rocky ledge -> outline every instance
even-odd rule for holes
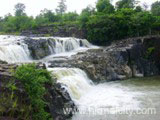
[[[26,36],[30,36],[34,37],[32,36],[36,37],[34,36],[39,37],[45,37],[49,35],[50,36],[66,37],[86,38],[86,31],[82,29],[80,30],[78,26],[75,24],[76,25],[60,24],[59,25],[57,24],[54,25],[44,26],[40,26],[34,29],[35,30],[31,29],[27,30],[21,32],[21,35]]]
[[[49,67],[74,67],[79,68],[87,72],[89,77],[96,82],[102,82],[114,80],[118,80],[127,79],[133,77],[138,77],[158,75],[160,74],[160,48],[159,50],[160,42],[160,36],[146,36],[148,37],[132,38],[128,39],[113,43],[113,44],[107,47],[102,47],[98,49],[91,49],[86,52],[82,52],[72,56],[71,58],[53,58],[53,60],[49,61]],[[7,118],[9,114],[14,112],[12,110],[16,111],[15,118],[17,118],[17,114],[32,114],[23,110],[30,111],[26,109],[30,102],[22,84],[19,80],[13,81],[13,77],[10,70],[15,70],[18,65],[8,64],[6,62],[0,61],[0,95],[1,93],[0,100],[0,116],[4,116],[0,119],[14,119],[12,118]],[[66,120],[68,118],[72,116],[72,114],[64,114],[63,108],[74,108],[75,106],[69,95],[65,89],[59,84],[52,85],[45,85],[48,91],[45,97],[49,104],[46,109],[51,113],[54,119],[62,120]],[[15,100],[19,102],[16,104],[16,108],[14,105]],[[8,85],[13,85],[10,90]],[[40,68],[45,68],[44,66],[39,65]],[[15,98],[11,100],[13,93]],[[16,85],[16,90],[12,91],[15,87]]]
[[[17,67],[19,65],[9,64],[5,63],[7,62],[0,61],[0,119],[7,120],[13,120],[22,119],[20,118],[26,116],[30,115],[30,118],[25,118],[28,119],[32,119],[32,115],[29,105],[30,107],[30,100],[27,93],[26,93],[23,85],[20,81],[15,79],[12,74],[12,70],[13,72]],[[73,108],[75,109],[76,107],[70,96],[67,91],[63,88],[61,84],[57,83],[52,84],[54,85],[48,84],[46,84],[44,85],[47,90],[48,91],[44,97],[46,102],[48,102],[49,103],[45,110],[50,113],[55,120],[66,120],[66,119],[71,117],[72,115],[72,113],[70,112],[66,114],[65,113],[63,110],[69,108]],[[37,65],[37,69],[42,69],[46,68],[41,64],[39,65]]]
[[[97,82],[111,81],[116,80],[120,80],[127,79],[132,77],[136,77],[151,76],[158,75],[160,72],[160,48],[159,50],[160,42],[160,36],[145,36],[147,37],[132,38],[120,41],[121,42],[116,42],[111,45],[110,46],[97,49],[88,50],[87,52],[82,52],[69,58],[63,58],[56,60],[52,59],[49,63],[50,63],[49,67],[77,67],[86,71],[91,79]]]

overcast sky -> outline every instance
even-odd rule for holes
[[[45,8],[52,10],[54,10],[58,4],[58,1],[60,0],[1,0],[0,7],[0,16],[4,16],[5,15],[8,13],[9,13],[13,14],[14,12],[14,5],[20,2],[20,3],[24,3],[26,6],[26,13],[30,16],[35,16],[39,14],[41,10],[43,10]],[[96,0],[66,0],[67,2],[67,9],[68,7],[67,11],[78,11],[76,12],[80,13],[82,9],[87,7],[89,5],[95,6],[95,3],[98,1]],[[143,3],[145,2],[149,5],[153,2],[158,1],[156,0],[139,0]],[[117,0],[113,0],[114,2]]]

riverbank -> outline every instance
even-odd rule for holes
[[[99,47],[91,45],[88,41],[83,39],[69,38],[37,37],[39,38],[33,37],[3,36],[0,42],[0,54],[4,60],[8,61],[9,63],[2,61],[0,63],[0,84],[1,92],[3,96],[0,103],[8,103],[6,104],[1,104],[1,116],[8,117],[12,113],[12,118],[17,118],[17,113],[23,116],[27,114],[30,118],[33,114],[23,111],[29,111],[30,101],[27,93],[23,87],[23,82],[21,83],[18,79],[16,80],[12,79],[14,78],[11,71],[15,71],[18,66],[25,63],[30,62],[30,63],[34,62],[38,63],[38,69],[46,69],[51,70],[53,77],[54,84],[43,84],[47,91],[47,93],[43,96],[48,103],[45,110],[52,115],[53,118],[58,119],[58,118],[64,120],[72,116],[72,113],[66,116],[64,113],[63,108],[74,108],[78,109],[78,101],[82,98],[88,98],[83,96],[90,91],[85,91],[85,90],[96,87],[93,85],[100,85],[109,81],[114,81],[121,82],[118,80],[127,80],[131,78],[136,77],[156,76],[160,74],[159,52],[160,40],[160,36],[149,36],[136,38],[132,38],[113,43],[109,46],[105,47]],[[11,84],[11,91],[7,86]],[[101,87],[99,88],[97,92],[101,92]],[[103,88],[104,92],[107,93],[106,88]],[[105,94],[106,101],[109,96]],[[13,93],[15,98],[11,100]],[[6,110],[9,108],[10,111]],[[157,81],[159,78],[157,76]]]
[[[21,119],[37,119],[36,115],[41,114],[44,116],[40,115],[40,116],[47,119],[52,118],[64,120],[71,117],[72,113],[64,114],[63,109],[68,108],[76,108],[67,91],[65,91],[60,83],[56,83],[56,79],[52,79],[51,81],[45,81],[45,79],[48,79],[49,72],[45,71],[43,65],[37,65],[37,68],[35,69],[32,68],[32,64],[30,65],[21,66],[19,67],[13,64],[9,64],[3,63],[3,65],[1,61],[0,68],[0,94],[1,92],[0,101],[0,119],[12,120]],[[44,88],[45,90],[44,95],[41,95],[41,94]],[[18,75],[19,77],[16,76]],[[26,79],[27,81],[24,80]],[[38,81],[39,78],[39,83]]]
[[[160,43],[160,36],[145,36],[147,37],[132,38],[120,41],[121,42],[116,42],[107,47],[105,47],[97,49],[91,49],[85,52],[81,52],[75,55],[74,55],[70,58],[57,60],[51,59],[53,60],[49,60],[49,67],[66,67],[70,68],[72,67],[79,68],[85,71],[92,80],[96,82],[102,82],[128,79],[134,77],[141,77],[159,75],[160,73],[160,65],[159,61],[160,57],[160,53],[159,49]]]

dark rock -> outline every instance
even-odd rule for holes
[[[38,27],[35,29],[31,29],[23,31],[22,31],[21,35],[35,37],[45,37],[49,35],[50,36],[66,37],[70,37],[83,38],[83,39],[86,38],[86,31],[81,29],[81,31],[77,25],[51,25],[49,26],[42,26]]]
[[[0,60],[0,64],[7,64],[7,62],[5,61]]]
[[[24,40],[27,45],[28,45],[28,49],[30,50],[31,55],[33,58],[34,59],[40,59],[45,57],[51,54],[51,52],[49,48],[49,40],[43,39],[33,40],[35,39],[29,38],[25,38],[25,40]]]
[[[136,38],[132,38],[120,41],[120,42],[113,43],[111,46],[105,47],[98,49],[93,49],[89,50],[86,52],[82,52],[76,55],[72,56],[72,58],[71,59],[58,61],[56,60],[50,61],[50,63],[49,67],[74,67],[79,68],[85,71],[91,79],[97,82],[103,82],[107,81],[118,80],[127,79],[132,77],[136,77],[151,76],[160,74],[160,48],[159,50],[160,42],[160,36],[148,36],[146,37]],[[150,48],[154,49],[150,55],[147,55]],[[145,57],[147,56],[148,58]]]
[[[16,100],[17,98],[17,102],[16,103],[19,109],[18,111],[16,108],[16,113],[14,110],[15,115],[13,114],[14,117],[13,120],[18,118],[17,114],[21,114],[21,109],[24,109],[23,106],[30,106],[30,101],[28,96],[27,93],[26,93],[22,83],[14,78],[12,72],[11,74],[11,69],[14,70],[16,69],[17,65],[9,64],[0,64],[0,90],[1,96],[0,94],[0,113],[3,117],[2,118],[10,120],[8,116],[9,116],[10,112],[14,112],[9,110],[13,107],[12,98],[11,100],[9,99],[13,91],[13,93]],[[47,111],[50,112],[53,118],[59,120],[66,120],[66,119],[71,117],[72,115],[72,113],[65,114],[63,110],[67,108],[70,108],[77,109],[74,103],[71,99],[70,95],[68,94],[67,90],[62,87],[63,85],[59,83],[55,83],[52,85],[53,84],[48,84],[44,85],[48,91],[44,97],[45,100],[49,103],[47,107],[46,108]],[[37,69],[46,69],[44,64],[40,63],[38,64],[37,65]],[[13,84],[16,88],[16,90],[12,91],[8,86],[10,85]],[[27,114],[31,114],[31,115],[33,114],[28,112],[30,111],[27,111]],[[5,107],[5,109],[1,109],[3,107]],[[7,101],[5,100],[6,98],[7,100]],[[1,110],[5,110],[3,111],[1,111]],[[25,109],[27,109],[26,107]],[[30,112],[32,112],[31,110]],[[1,102],[2,101],[4,102]]]
[[[53,86],[49,89],[50,95],[50,100],[49,98],[50,102],[49,101],[50,105],[50,111],[52,115],[53,118],[59,120],[66,120],[66,119],[71,117],[72,116],[72,112],[70,112],[66,114],[65,111],[67,109],[71,109],[75,110],[77,109],[73,101],[72,101],[70,96],[66,89],[63,86],[62,88],[62,84],[58,83],[57,84],[53,84],[55,85]]]

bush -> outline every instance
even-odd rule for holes
[[[44,88],[45,83],[51,83],[52,78],[50,74],[51,73],[46,70],[42,69],[37,69],[35,64],[26,64],[28,65],[23,65],[18,67],[15,72],[14,74],[15,78],[21,81],[24,86],[25,90],[28,95],[32,106],[33,120],[39,120],[37,119],[44,120],[48,120],[50,116],[50,114],[45,111],[47,104],[44,99],[44,95],[45,95],[47,91],[45,87]]]

